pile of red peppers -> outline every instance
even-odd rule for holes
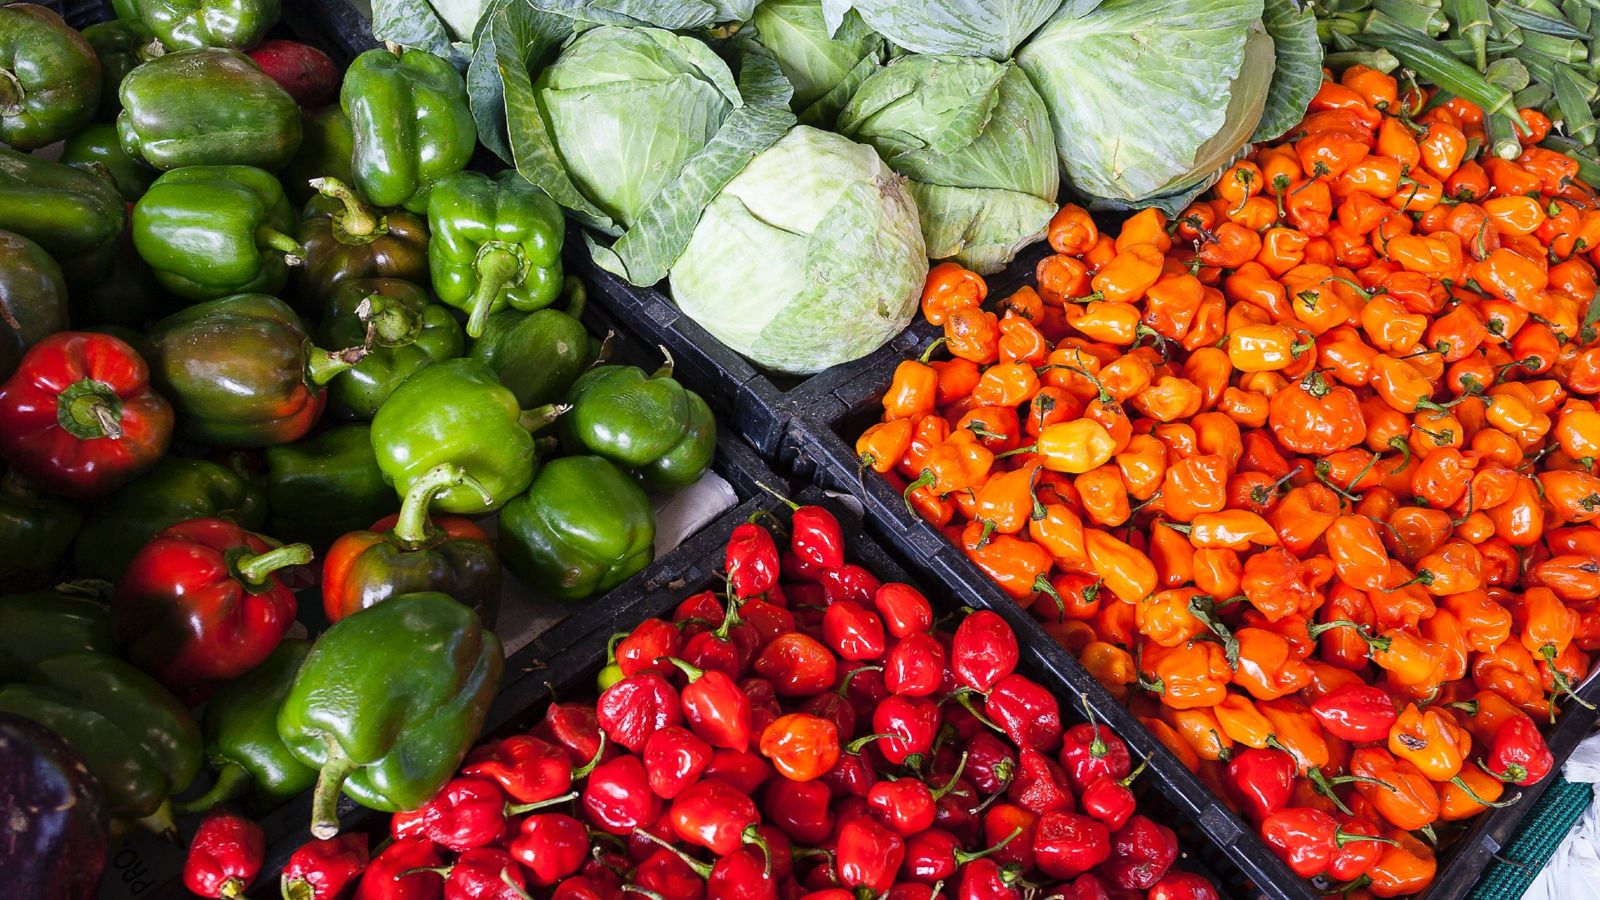
[[[536,726],[475,747],[455,778],[422,808],[393,816],[390,835],[367,862],[367,842],[353,835],[306,844],[282,876],[285,894],[299,900],[519,900],[531,896],[573,900],[855,900],[859,898],[993,900],[1028,897],[1216,900],[1219,891],[1204,876],[1175,867],[1180,853],[1174,830],[1140,813],[1131,785],[1139,773],[1124,742],[1094,719],[1064,727],[1057,698],[1018,669],[1019,647],[1011,627],[993,611],[966,611],[941,620],[924,594],[846,562],[840,524],[824,507],[794,506],[786,551],[762,524],[740,524],[726,547],[726,591],[690,595],[666,618],[651,618],[613,639],[596,700],[551,703]]]

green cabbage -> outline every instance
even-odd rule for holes
[[[998,272],[1024,247],[1042,238],[1055,209],[1059,185],[1058,167],[1047,109],[1028,79],[1014,63],[959,56],[907,56],[869,77],[839,117],[839,132],[873,146],[894,170],[907,177],[918,207],[929,258],[952,258],[981,273]]]
[[[762,366],[782,373],[808,374],[867,355],[904,329],[915,312],[928,267],[915,204],[901,178],[885,165],[872,148],[804,125],[796,127],[746,166],[706,208],[670,278],[672,296],[682,311],[727,345]]]
[[[598,214],[579,208],[591,225],[614,235],[630,226],[659,189],[677,176],[682,166],[710,141],[741,98],[728,66],[700,41],[659,29],[603,26],[579,34],[535,83],[538,107],[567,177]]]
[[[1161,204],[1168,207],[1183,205],[1192,194],[1211,183],[1244,149],[1263,114],[1275,67],[1274,45],[1262,22],[1263,0],[1190,0],[1179,5],[1163,0],[1109,0],[1086,14],[1074,17],[1068,9],[1048,22],[1016,56],[1049,108],[1058,151],[1068,181],[1077,193],[1117,205]]]
[[[841,26],[831,36],[824,20],[821,0],[765,0],[755,11],[752,20],[760,43],[771,53],[794,88],[792,107],[803,123],[830,128],[837,114],[864,80],[883,63],[884,40],[853,13],[846,15]]]
[[[838,27],[846,10],[855,9],[870,26],[899,46],[917,53],[950,54],[987,57],[998,60],[1008,59],[1021,43],[1063,5],[1063,0],[822,0],[830,28]]]

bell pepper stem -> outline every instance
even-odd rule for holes
[[[256,230],[256,241],[258,246],[280,251],[285,254],[285,263],[292,266],[301,265],[304,261],[305,247],[291,236],[266,225],[261,225]]]
[[[390,347],[412,344],[421,325],[421,318],[414,311],[398,301],[379,293],[373,293],[361,301],[355,309],[355,314],[366,327],[366,339],[363,346],[367,349],[378,343]]]
[[[218,891],[218,897],[222,900],[233,900],[244,897],[246,884],[243,880],[237,877],[230,877],[223,882]]]
[[[172,803],[170,797],[162,802],[156,811],[149,815],[137,820],[134,824],[143,830],[169,841],[176,841],[178,834]]]
[[[64,431],[81,440],[104,438],[119,440],[123,434],[121,422],[122,402],[111,387],[104,383],[90,378],[83,378],[66,387],[57,397],[57,423]]]
[[[662,354],[664,359],[663,364],[648,377],[653,380],[673,377],[675,369],[675,361],[668,348],[663,345],[657,345]]]
[[[246,795],[253,787],[254,779],[248,770],[236,763],[228,761],[217,771],[213,785],[202,795],[187,801],[174,802],[173,811],[178,815],[189,815],[205,812],[218,805],[238,799]]]
[[[575,799],[579,796],[578,792],[570,792],[563,795],[538,801],[522,804],[507,804],[504,809],[505,816],[508,817],[525,814],[536,810],[558,805]]]
[[[478,279],[477,287],[467,302],[469,320],[466,329],[468,336],[475,338],[481,337],[488,317],[502,290],[511,285],[519,278],[522,266],[517,254],[498,242],[484,244],[475,261],[475,269]]]
[[[302,543],[280,546],[259,554],[244,553],[230,560],[234,575],[249,586],[259,587],[265,584],[272,573],[286,567],[306,564],[312,561],[314,554],[310,546]]]
[[[306,376],[307,382],[313,385],[322,386],[327,384],[340,374],[356,366],[370,351],[365,345],[334,351],[324,350],[309,343],[304,348]]]
[[[537,432],[552,424],[561,416],[570,411],[572,405],[563,403],[554,403],[527,410],[523,410],[519,417],[519,423],[522,428],[531,432]]]
[[[338,223],[345,232],[356,237],[366,237],[372,235],[378,228],[379,222],[372,212],[343,181],[332,177],[311,178],[309,185],[324,197],[338,200],[344,205],[344,211],[338,217]]]
[[[344,782],[358,767],[357,763],[347,755],[334,739],[328,738],[326,760],[321,767],[314,790],[313,799],[311,832],[314,838],[331,839],[339,833],[337,806]]]
[[[587,299],[587,291],[581,280],[569,274],[564,280],[562,296],[565,300],[565,313],[575,319],[580,319],[586,307]]]
[[[485,486],[459,466],[451,463],[443,463],[423,474],[407,488],[392,534],[399,540],[407,544],[418,545],[427,541],[430,535],[431,524],[428,513],[432,501],[445,490],[464,485],[478,493],[486,507],[493,504],[493,496]]]
[[[16,115],[22,112],[26,98],[26,91],[17,76],[8,68],[0,68],[0,114],[8,116]]]

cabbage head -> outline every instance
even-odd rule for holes
[[[899,46],[917,53],[981,56],[997,60],[1008,59],[1021,43],[1063,5],[1063,0],[821,0],[831,28],[838,27],[846,10],[853,8],[871,27]],[[1075,0],[1077,6],[1089,5],[1080,0]]]
[[[793,87],[792,107],[802,123],[831,128],[837,114],[864,80],[882,64],[884,40],[852,12],[831,35],[824,19],[821,0],[765,0],[755,11],[752,20],[760,42],[773,56]]]
[[[810,374],[869,354],[905,329],[917,307],[928,268],[915,202],[901,180],[870,147],[801,124],[748,164],[706,208],[686,249],[671,271],[671,293],[679,308],[724,343],[763,367],[783,373]]]
[[[1156,201],[1181,206],[1192,193],[1212,182],[1242,152],[1262,117],[1275,67],[1274,43],[1262,22],[1263,0],[1108,0],[1082,16],[1067,8],[1045,25],[1018,53],[1017,60],[1047,104],[1065,177],[1076,192],[1117,205],[1139,205]]]
[[[914,55],[901,58],[869,77],[839,117],[839,132],[873,146],[894,170],[907,178],[918,208],[929,258],[951,258],[985,275],[1001,270],[1022,248],[1042,238],[1056,206],[1060,177],[1047,109],[1024,73],[1013,63],[971,57]]]
[[[729,67],[702,42],[661,29],[602,26],[580,33],[534,83],[538,109],[566,175],[592,209],[573,210],[590,225],[615,236],[633,224],[655,192],[677,177],[684,164],[711,140],[741,98]]]

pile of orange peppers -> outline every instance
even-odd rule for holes
[[[1271,812],[1249,802],[1229,764],[1248,749],[1281,751],[1294,759],[1289,809],[1322,811],[1347,831],[1380,836],[1349,896],[1399,897],[1424,889],[1435,875],[1436,824],[1465,820],[1515,796],[1517,779],[1485,762],[1503,724],[1517,718],[1517,740],[1543,742],[1522,720],[1552,721],[1588,672],[1600,631],[1600,478],[1593,470],[1600,453],[1600,346],[1592,308],[1600,253],[1600,201],[1568,158],[1537,146],[1550,122],[1527,110],[1528,142],[1516,161],[1472,154],[1482,142],[1482,110],[1456,98],[1443,103],[1362,66],[1325,81],[1296,130],[1234,165],[1208,194],[1174,218],[1146,209],[1107,235],[1084,210],[1068,204],[1053,218],[1035,286],[990,299],[984,279],[949,262],[932,269],[921,310],[945,335],[920,358],[901,363],[883,400],[884,418],[858,438],[860,462],[904,486],[907,506],[937,527],[1018,603],[1026,607],[1199,778],[1260,824]],[[1381,690],[1373,720],[1334,735],[1313,706],[1369,684]]]

